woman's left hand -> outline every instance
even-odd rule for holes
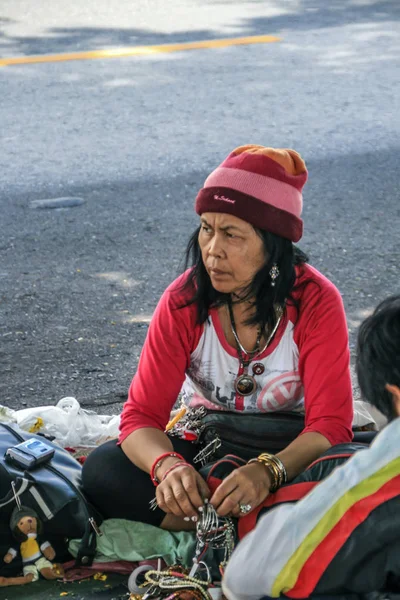
[[[217,511],[218,515],[225,516],[243,517],[263,502],[270,492],[271,481],[270,476],[266,467],[259,463],[252,463],[234,470],[228,477],[227,476],[218,487],[209,501]],[[240,510],[240,506],[249,508],[247,511]]]

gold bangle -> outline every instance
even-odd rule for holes
[[[259,456],[267,458],[274,462],[279,470],[281,474],[281,478],[282,480],[281,484],[286,483],[288,479],[287,474],[287,472],[285,466],[281,460],[276,455],[272,455],[268,453],[263,453]]]
[[[276,467],[272,462],[273,461],[262,460],[264,461],[261,461],[269,471],[273,473],[273,479],[271,482],[271,486],[270,491],[275,492],[280,486],[280,476],[279,472]]]
[[[275,481],[273,486],[273,490],[274,492],[281,486],[282,480],[281,474],[276,464],[270,459],[264,459],[264,464],[270,468],[271,469],[272,469],[275,475]]]
[[[271,477],[271,482],[270,491],[274,492],[278,489],[279,485],[279,472],[275,465],[271,461],[259,457],[248,460],[248,464],[254,463],[258,463],[263,465],[268,471]]]
[[[287,474],[286,469],[284,465],[280,459],[276,456],[265,452],[260,454],[257,458],[253,459],[248,462],[259,462],[263,464],[269,471],[272,477],[271,486],[271,491],[276,491],[282,484],[286,483],[287,479]]]

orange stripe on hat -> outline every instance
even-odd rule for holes
[[[285,170],[285,171],[291,175],[298,175],[307,172],[307,169],[304,161],[297,151],[290,149],[278,149],[256,145],[243,145],[233,150],[231,154],[238,155],[245,152],[246,153],[262,155],[267,156],[282,166]]]

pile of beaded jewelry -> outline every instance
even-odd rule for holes
[[[192,600],[212,600],[220,595],[220,586],[213,583],[210,570],[204,559],[209,549],[223,550],[223,557],[219,565],[219,569],[222,577],[226,565],[233,551],[235,538],[235,528],[231,518],[218,516],[213,506],[206,502],[199,512],[199,518],[196,527],[196,548],[192,568],[189,570],[180,565],[175,565],[163,570],[150,569],[144,572],[143,567],[138,574],[145,580],[141,583],[130,578],[129,589],[134,594],[134,598],[139,597],[143,600],[151,599],[170,600],[174,598],[182,600],[188,599]]]
[[[168,424],[165,431],[169,436],[176,437],[195,443],[197,443],[204,428],[203,417],[208,413],[203,405],[195,408],[189,407],[190,408],[182,407],[177,414]],[[217,449],[221,446],[221,442],[219,438],[215,438],[199,451],[193,459],[193,463],[199,463],[204,466],[211,458]]]
[[[204,406],[200,406],[195,408],[181,407],[176,416],[169,423],[166,428],[168,435],[195,442],[198,438],[203,428],[202,419],[206,413]]]
[[[222,576],[226,565],[233,551],[235,540],[235,529],[233,521],[230,517],[219,517],[214,507],[206,501],[196,526],[196,535],[197,541],[195,557],[193,560],[195,566],[203,559],[209,548],[216,550],[223,549],[224,555],[219,567],[221,575]]]

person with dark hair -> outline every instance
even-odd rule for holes
[[[307,178],[307,169],[300,155],[295,151],[248,145],[237,148],[210,174],[195,200],[200,223],[189,242],[186,258],[192,265],[167,288],[156,308],[122,415],[119,441],[103,444],[88,457],[83,470],[83,483],[87,494],[106,517],[117,517],[146,522],[167,529],[191,528],[207,496],[221,515],[245,516],[281,484],[292,479],[331,446],[352,440],[353,409],[347,326],[341,295],[330,281],[308,264],[306,255],[294,245],[302,236],[302,190]],[[226,478],[212,495],[193,462],[197,447],[187,440],[170,437],[165,430],[178,396],[187,407],[241,414],[284,412],[296,412],[304,415],[304,428],[298,437],[275,455],[264,452]],[[155,511],[149,510],[149,502],[156,495]]]
[[[364,399],[382,413],[389,422],[400,415],[400,296],[394,296],[385,300],[378,306],[373,314],[363,322],[359,329],[356,366],[357,376],[360,389]]]
[[[337,468],[300,501],[282,503],[265,514],[261,510],[256,526],[237,546],[226,569],[223,584],[224,594],[228,600],[257,600],[262,597],[319,598],[335,595],[340,599],[364,597],[372,592],[400,592],[400,294],[382,302],[362,324],[359,330],[356,362],[358,382],[365,400],[385,415],[389,423],[378,434],[369,448],[359,448],[349,460]],[[296,483],[286,489],[295,487]]]

